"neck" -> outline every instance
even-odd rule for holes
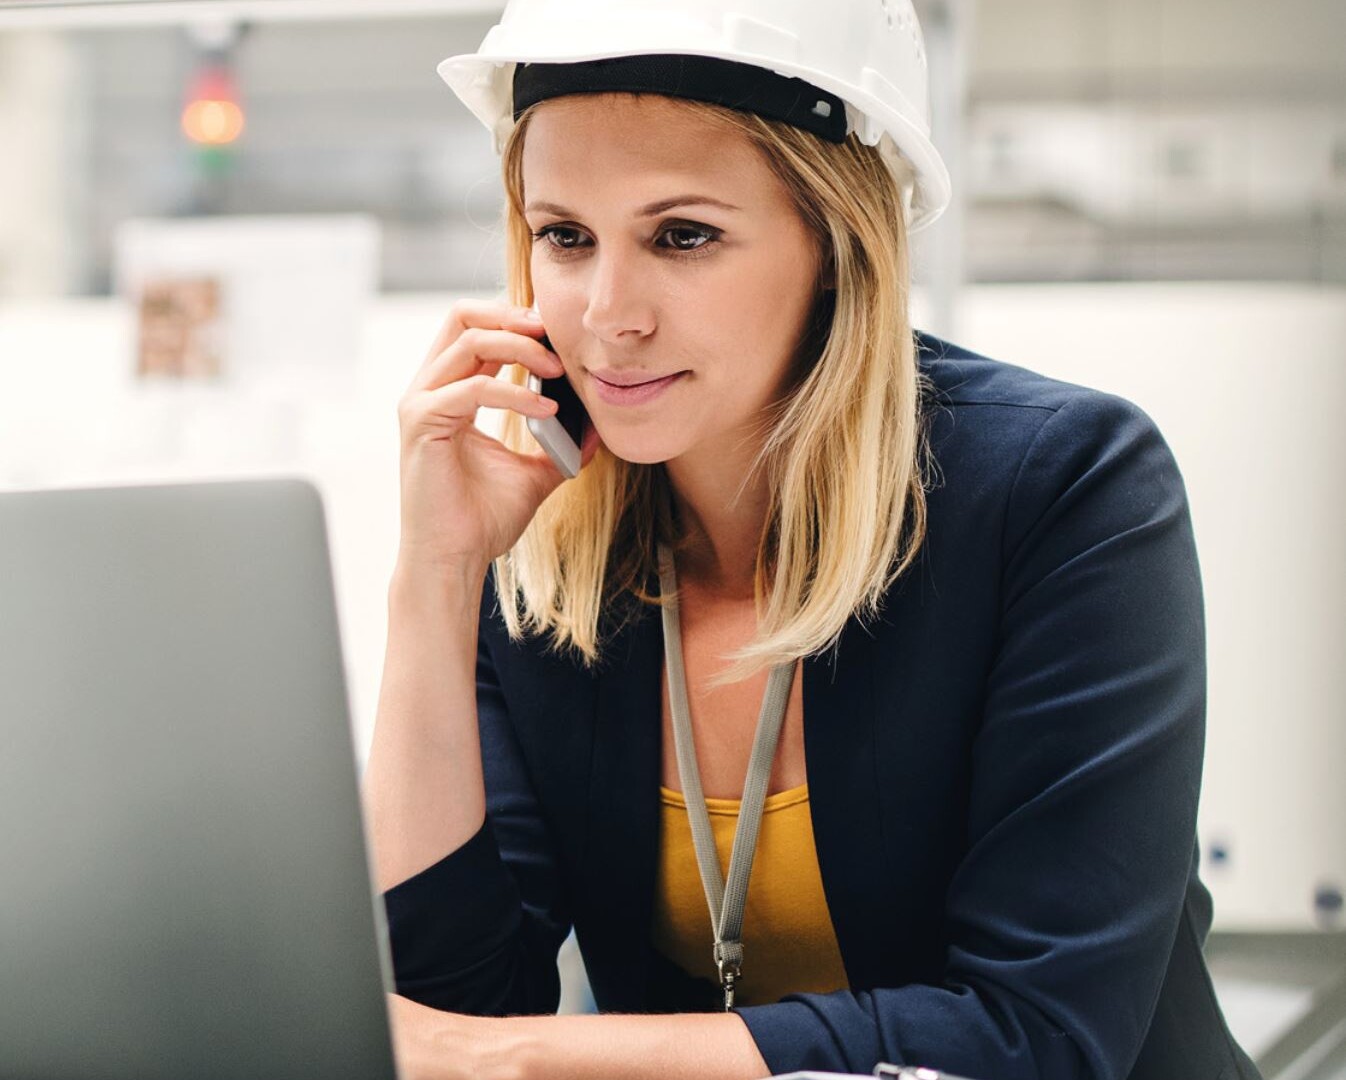
[[[698,464],[679,459],[667,463],[673,503],[683,527],[692,540],[689,549],[680,555],[677,570],[679,583],[714,594],[722,600],[753,600],[757,552],[766,521],[769,498],[765,480],[759,476],[737,495],[747,464],[736,468],[733,462],[705,460]]]

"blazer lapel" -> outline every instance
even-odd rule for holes
[[[844,629],[838,651],[803,659],[804,739],[811,816],[822,884],[850,986],[857,989],[878,985],[898,948],[899,922],[894,913],[900,885],[884,837],[881,791],[883,764],[878,754],[874,685],[875,639],[853,619]]]
[[[588,947],[612,954],[593,963],[594,970],[616,973],[610,985],[593,987],[600,1009],[646,1010],[652,953],[651,928],[657,870],[661,733],[659,672],[662,659],[662,635],[659,609],[641,604],[641,611],[608,645],[597,680],[594,755],[589,781],[586,858],[581,880],[588,891],[587,905],[599,927]]]

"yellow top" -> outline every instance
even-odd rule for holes
[[[736,1005],[770,1004],[793,992],[827,992],[847,988],[847,979],[828,911],[817,862],[806,785],[766,797],[745,906],[743,925],[744,959],[742,976],[736,989]],[[712,952],[714,940],[683,794],[661,786],[660,854],[656,889],[653,934],[655,947],[684,970],[719,985]],[[722,873],[727,874],[741,800],[706,799]]]

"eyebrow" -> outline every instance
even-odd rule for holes
[[[708,205],[731,211],[737,211],[742,208],[707,195],[685,194],[657,201],[647,205],[639,211],[638,216],[652,216],[680,206],[697,205]],[[573,216],[573,212],[557,204],[544,201],[537,201],[528,204],[525,208],[525,213],[534,212],[548,212],[563,216]]]

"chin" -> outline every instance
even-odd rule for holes
[[[656,441],[617,437],[610,439],[600,431],[604,446],[613,456],[628,463],[650,465],[667,461],[676,456],[679,450],[666,443]]]

